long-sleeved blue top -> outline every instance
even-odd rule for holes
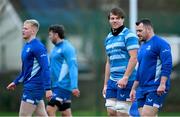
[[[16,85],[20,83],[21,82],[23,82],[25,91],[26,90],[47,90],[51,88],[50,86],[51,84],[50,78],[50,74],[48,60],[47,51],[45,47],[39,40],[40,39],[35,38],[29,42],[25,43],[24,47],[23,47],[21,56],[22,62],[22,70],[20,74],[14,81],[14,82]]]
[[[64,40],[55,45],[55,46],[52,50],[50,54],[50,67],[51,75],[52,87],[58,87],[71,91],[74,89],[78,88],[78,70],[77,59],[75,49],[67,40]]]
[[[161,76],[165,76],[168,78],[166,84],[166,90],[168,90],[170,86],[170,76],[172,68],[172,58],[170,45],[164,40],[159,37],[155,35],[151,39],[144,43],[142,45],[138,52],[138,64],[139,62],[137,73],[137,79],[135,80],[139,81],[139,85],[141,90],[148,91],[156,91],[160,83],[161,77]]]

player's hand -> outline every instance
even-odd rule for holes
[[[136,95],[136,90],[132,89],[130,93],[130,99],[132,102],[135,101]]]
[[[126,88],[126,86],[128,82],[128,77],[123,77],[123,78],[117,81],[118,87],[122,88]]]
[[[14,82],[13,82],[9,84],[6,88],[9,90],[15,90],[16,86]]]
[[[51,90],[47,90],[46,93],[46,98],[49,102],[51,100],[52,96],[52,91]]]
[[[164,85],[160,84],[157,90],[157,94],[159,95],[163,95],[161,94],[165,93],[166,85],[165,87],[165,83]]]
[[[102,94],[105,99],[106,95],[107,85],[106,85],[103,87]]]
[[[79,89],[73,89],[72,92],[73,95],[77,97],[81,96],[80,95],[80,93]]]

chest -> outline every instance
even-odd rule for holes
[[[106,49],[107,53],[110,53],[108,54],[115,52],[126,51],[126,47],[125,40],[123,36],[115,36],[117,37],[113,37],[108,40],[107,39],[106,45]]]
[[[34,56],[32,47],[29,45],[25,45],[22,51],[22,53],[21,58],[23,62],[29,61],[34,59]]]
[[[57,61],[62,63],[64,60],[63,50],[64,49],[55,47],[52,51],[50,55],[50,61]]]
[[[159,56],[159,51],[157,46],[152,43],[147,43],[149,44],[143,44],[139,50],[138,51],[138,61],[144,60],[147,61],[152,61],[153,59],[157,59]]]

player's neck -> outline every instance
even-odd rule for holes
[[[64,39],[58,39],[56,42],[56,44],[60,43],[64,41]]]
[[[32,36],[28,39],[26,39],[26,43],[27,41],[28,43],[32,41],[32,40],[36,38],[36,36],[34,35]]]

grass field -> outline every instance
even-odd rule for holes
[[[107,116],[106,113],[107,112],[96,113],[98,112],[84,111],[75,111],[77,112],[73,112],[73,116],[77,116],[75,117],[82,116]],[[164,116],[169,117],[176,116],[180,116],[180,112],[163,112],[159,113],[159,116]],[[0,112],[0,116],[18,116],[18,112]],[[58,116],[60,116],[59,112],[57,115]]]

